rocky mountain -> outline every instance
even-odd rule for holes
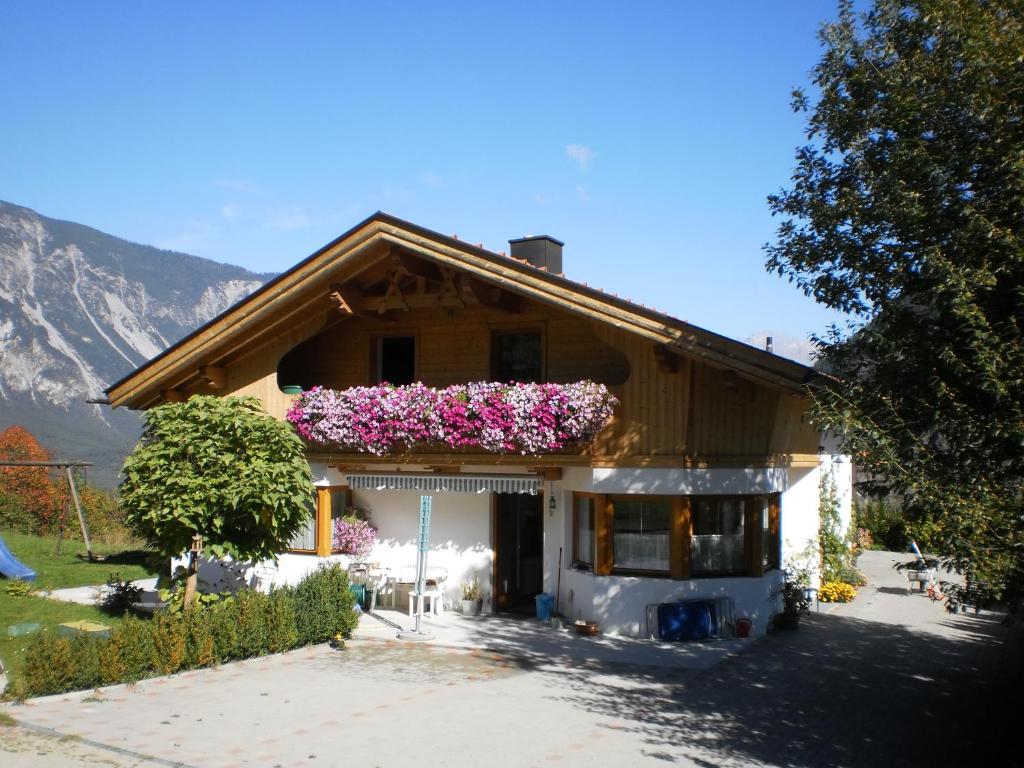
[[[79,224],[47,218],[29,209],[0,201],[0,429],[17,422],[32,431],[57,458],[78,458],[94,462],[89,481],[112,486],[123,458],[138,438],[141,421],[139,414],[86,403],[86,399],[102,397],[104,388],[252,291],[272,276],[188,255],[132,243]]]

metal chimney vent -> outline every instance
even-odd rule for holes
[[[529,236],[517,239],[509,240],[510,254],[515,259],[525,260],[532,265],[539,268],[546,268],[548,272],[555,274],[562,273],[562,250],[565,243],[546,235],[540,236]]]

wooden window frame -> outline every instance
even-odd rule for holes
[[[332,518],[332,492],[339,491],[346,493],[346,506],[351,504],[351,490],[348,486],[337,485],[333,486],[316,486],[316,500],[314,512],[314,549],[286,548],[287,553],[302,554],[314,554],[320,557],[325,557],[341,552],[332,548],[333,539]]]
[[[493,381],[499,381],[498,369],[498,347],[496,340],[497,336],[520,334],[538,334],[540,338],[540,376],[537,383],[544,383],[548,381],[547,349],[547,335],[545,325],[530,325],[520,326],[513,325],[507,326],[502,325],[490,326],[489,347],[489,378]]]
[[[602,508],[604,504],[603,495],[586,492],[572,492],[572,564],[580,564],[589,565],[592,571],[596,571],[598,560],[598,519],[602,513]],[[587,560],[580,558],[578,550],[579,511],[577,505],[577,499],[586,499],[593,502],[593,529],[594,543],[593,560]]]
[[[769,551],[768,562],[764,567],[764,571],[778,570],[782,568],[781,557],[780,512],[781,493],[768,494],[769,513]]]

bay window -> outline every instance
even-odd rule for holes
[[[576,494],[573,498],[572,532],[573,564],[598,575],[633,574],[683,579],[710,576],[759,576],[768,570],[780,567],[779,495],[681,496]]]

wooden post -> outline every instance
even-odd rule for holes
[[[673,500],[672,507],[671,536],[670,542],[671,564],[671,575],[673,579],[688,579],[691,575],[691,541],[692,529],[690,501],[690,497],[677,497]]]
[[[333,541],[332,518],[332,495],[331,488],[317,487],[317,496],[315,528],[316,534],[316,552],[319,557],[326,557],[331,554]]]
[[[183,607],[187,609],[193,604],[196,596],[198,580],[198,558],[202,548],[202,538],[197,532],[193,537],[193,541],[190,554],[188,573],[185,585],[185,590],[183,598]]]
[[[69,486],[75,506],[88,556],[89,560],[93,560],[94,558],[86,522],[82,511],[80,501],[74,481],[72,467],[67,464],[66,471]]]

